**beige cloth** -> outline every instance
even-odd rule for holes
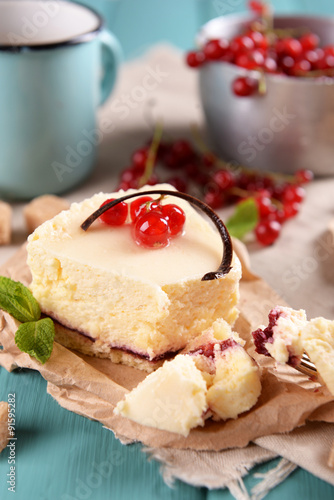
[[[184,65],[182,54],[169,47],[156,47],[143,58],[124,65],[115,91],[99,114],[99,122],[102,133],[98,164],[90,180],[67,196],[68,201],[77,201],[99,191],[112,191],[116,185],[117,173],[128,164],[131,152],[142,145],[151,136],[154,122],[163,118],[165,134],[171,138],[190,135],[190,124],[195,123],[203,126],[203,119],[197,87],[197,73]],[[253,244],[249,245],[253,271],[264,279],[293,307],[306,309],[309,317],[320,315],[334,319],[333,287],[334,279],[333,255],[334,251],[333,238],[325,229],[333,215],[333,203],[331,193],[334,186],[334,180],[320,180],[308,187],[307,199],[299,216],[286,224],[278,242],[270,248],[263,248]],[[214,488],[228,485],[235,497],[248,498],[239,480],[254,465],[277,455],[281,455],[334,485],[334,472],[326,464],[334,434],[334,425],[313,423],[285,436],[274,436],[257,439],[255,444],[241,450],[230,450],[222,452],[197,452],[177,450],[150,450],[150,453],[165,464],[165,476],[170,480],[177,477],[189,483]],[[4,263],[13,252],[26,238],[21,203],[14,206],[14,233],[12,246],[0,248],[0,264]],[[282,479],[294,468],[284,461],[276,477]],[[266,308],[266,303],[256,305],[262,310]]]

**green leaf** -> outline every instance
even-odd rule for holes
[[[42,314],[38,303],[28,288],[21,283],[0,275],[0,308],[6,311],[16,319],[21,322],[34,321],[38,320]]]
[[[45,318],[38,321],[28,322],[21,324],[15,334],[15,340],[16,344],[21,351],[25,352],[34,357],[43,364],[48,360],[52,352],[55,332],[54,323],[50,318]]]
[[[257,206],[254,198],[250,197],[252,198],[248,198],[237,205],[234,213],[226,223],[227,228],[231,236],[241,239],[249,232],[253,230],[256,226],[259,219]]]

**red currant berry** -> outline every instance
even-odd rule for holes
[[[128,182],[122,181],[121,180],[117,187],[117,191],[121,190],[126,191],[131,188],[131,186]]]
[[[312,171],[305,169],[301,169],[303,170],[298,170],[295,174],[296,181],[301,184],[308,183],[312,181],[314,176]]]
[[[130,216],[132,221],[134,221],[140,216],[152,209],[151,205],[153,204],[149,203],[153,200],[150,196],[143,196],[139,198],[138,198],[131,202],[130,207]]]
[[[323,56],[323,52],[321,56],[321,53],[317,50],[307,50],[303,55],[304,59],[308,61],[311,65],[312,68],[315,68],[320,58],[321,59]]]
[[[303,76],[310,71],[312,67],[310,62],[309,61],[305,59],[301,59],[301,60],[295,62],[291,70],[292,75],[297,76]]]
[[[100,219],[106,224],[113,226],[119,226],[124,224],[127,218],[128,214],[128,204],[124,202],[120,202],[113,207],[109,209],[100,216]],[[101,206],[101,207],[114,200],[115,199],[107,199]]]
[[[295,64],[295,60],[290,56],[285,56],[281,61],[280,66],[281,68],[284,72],[285,73],[289,75],[292,74],[293,68]]]
[[[285,215],[285,220],[286,220],[295,216],[299,213],[300,208],[300,204],[297,202],[293,202],[291,203],[285,203],[283,208]]]
[[[184,192],[184,194],[187,190],[187,185],[185,181],[181,178],[176,176],[167,179],[166,182],[176,188],[179,192]]]
[[[192,147],[188,141],[186,140],[181,139],[174,142],[171,147],[171,154],[175,155],[176,160],[179,164],[183,162],[188,161],[193,157],[194,153]]]
[[[204,202],[212,208],[214,209],[218,209],[224,206],[225,199],[222,193],[217,189],[215,190],[208,190],[204,195]]]
[[[267,50],[269,43],[268,38],[262,33],[258,31],[250,31],[247,35],[252,39],[256,48],[260,49]]]
[[[245,97],[250,96],[256,93],[258,88],[258,84],[257,80],[247,77],[238,77],[233,81],[232,86],[233,93],[237,96],[241,97]]]
[[[276,241],[280,234],[281,229],[281,225],[279,222],[272,220],[266,220],[259,222],[255,230],[255,234],[258,242],[266,246],[271,245]]]
[[[159,248],[166,247],[170,241],[170,231],[168,223],[161,213],[157,211],[150,211],[137,218],[134,225],[134,237],[137,244],[146,248]]]
[[[215,39],[207,42],[203,49],[204,54],[206,59],[209,60],[218,60],[223,57],[229,45],[228,41],[224,39]]]
[[[134,168],[130,167],[125,169],[124,169],[120,176],[121,183],[122,182],[130,183],[128,184],[131,185],[133,181],[137,181],[137,180],[140,175],[138,177],[138,173]]]
[[[299,39],[299,40],[302,46],[303,51],[307,51],[316,49],[318,47],[320,40],[319,36],[314,33],[308,33],[304,35]]]
[[[248,36],[238,36],[231,41],[230,46],[231,51],[235,54],[238,55],[241,53],[247,52],[253,50],[255,46],[254,41]]]
[[[286,38],[282,40],[283,44],[283,51],[286,55],[291,57],[294,59],[296,59],[302,55],[303,49],[301,44],[299,40],[294,38]]]
[[[182,233],[184,226],[186,218],[185,214],[181,207],[177,206],[179,205],[172,204],[161,205],[162,215],[167,221],[169,228],[171,236],[176,236]]]
[[[230,188],[235,185],[235,179],[233,174],[227,170],[218,170],[213,174],[212,178],[213,180],[218,186],[221,190],[225,190]]]
[[[270,73],[276,73],[277,71],[277,63],[275,59],[271,57],[266,57],[264,61],[264,65],[263,65],[265,72]]]
[[[158,177],[157,175],[153,173],[149,179],[148,180],[146,184],[150,186],[153,186],[159,183],[160,182]]]
[[[145,169],[148,157],[148,152],[147,148],[143,148],[135,151],[132,156],[132,165],[136,168],[143,173]]]
[[[295,185],[289,185],[284,189],[283,196],[283,203],[291,203],[295,202],[300,203],[305,197],[305,190],[301,186]]]
[[[208,152],[203,154],[202,159],[203,164],[207,167],[211,167],[215,164],[216,160],[215,156],[210,152]]]
[[[266,5],[263,2],[255,0],[251,0],[248,2],[248,6],[250,10],[257,14],[261,16],[265,13],[266,9]]]
[[[276,211],[275,207],[271,202],[270,198],[266,196],[257,196],[255,199],[258,210],[259,216],[261,220],[264,219]]]
[[[263,55],[260,51],[256,50],[253,51],[248,53],[242,53],[237,56],[235,60],[235,64],[238,66],[242,67],[249,70],[254,70],[263,66],[265,60]]]
[[[190,51],[186,56],[186,61],[189,67],[196,68],[202,65],[205,61],[205,57],[203,52],[199,51]]]
[[[183,170],[187,177],[192,178],[196,176],[199,172],[199,170],[198,166],[194,163],[188,163],[184,166],[184,170]]]

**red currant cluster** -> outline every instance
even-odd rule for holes
[[[217,61],[223,61],[234,64],[248,70],[255,70],[265,73],[278,74],[298,77],[330,75],[334,77],[334,45],[320,48],[318,35],[309,31],[292,36],[293,30],[276,30],[269,28],[261,17],[257,22],[250,24],[246,31],[230,40],[223,38],[209,40],[200,50],[188,52],[186,58],[187,64],[191,67],[196,68],[208,62]],[[236,96],[249,96],[259,91],[259,80],[247,76],[237,78],[232,85],[232,90]],[[250,2],[250,8],[258,14],[263,15],[266,6],[260,2]]]
[[[212,176],[213,186],[218,186],[218,190],[207,191],[206,198],[207,202],[217,204],[221,203],[219,197],[227,197],[237,203],[250,197],[254,198],[258,213],[259,220],[255,229],[255,234],[257,241],[264,245],[271,245],[280,235],[282,224],[293,217],[297,215],[300,209],[300,205],[305,196],[305,190],[301,185],[311,181],[313,174],[307,170],[301,170],[288,180],[274,175],[249,172],[243,172],[237,175],[225,170],[217,170]]]
[[[142,196],[129,204],[124,201],[120,201],[119,203],[105,211],[100,217],[103,222],[111,226],[120,226],[130,221],[133,226],[134,239],[138,245],[148,248],[160,248],[168,246],[171,238],[182,234],[185,222],[185,214],[180,206],[173,204],[162,204],[160,199],[154,200],[149,196]],[[100,206],[103,206],[115,200],[113,199],[108,199]]]
[[[255,232],[258,241],[265,245],[272,244],[279,235],[282,223],[298,214],[305,192],[301,185],[310,182],[313,178],[313,174],[308,170],[300,170],[293,176],[284,176],[268,172],[258,172],[244,168],[235,168],[219,159],[211,151],[199,152],[194,149],[190,142],[184,139],[180,139],[173,142],[160,142],[158,147],[153,169],[147,184],[153,185],[159,182],[166,182],[172,185],[180,192],[195,191],[196,195],[202,198],[204,202],[214,209],[219,209],[229,205],[238,203],[250,197],[254,198],[258,209],[259,222]],[[121,174],[118,189],[126,190],[130,188],[136,189],[142,185],[141,181],[145,174],[146,164],[149,154],[149,145],[134,152],[132,156],[132,165],[124,170]],[[127,215],[126,209],[124,215],[126,221]],[[153,202],[151,208],[156,208]],[[138,204],[139,200],[131,204]],[[131,215],[132,221],[136,218]]]

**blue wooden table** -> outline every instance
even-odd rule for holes
[[[46,383],[38,373],[25,370],[9,373],[0,367],[0,400],[6,401],[9,394],[15,394],[16,406],[16,493],[8,491],[9,466],[7,449],[0,456],[0,499],[33,500],[127,500],[131,498],[150,500],[212,500],[233,499],[227,490],[210,491],[205,488],[196,488],[177,481],[172,489],[165,484],[159,471],[160,466],[156,461],[148,461],[139,444],[124,446],[107,430],[99,423],[91,421],[61,408],[46,392]],[[136,57],[155,42],[168,41],[183,49],[191,48],[196,30],[201,24],[215,15],[244,9],[244,2],[233,0],[207,2],[203,0],[124,0],[87,0],[83,2],[92,5],[105,15],[108,25],[118,37],[123,47],[126,58]],[[294,499],[313,500],[334,498],[334,487],[298,468],[288,479],[268,494],[267,500]],[[275,0],[274,4],[278,11],[298,11],[334,14],[334,4],[332,0],[314,2],[310,0]],[[274,466],[275,461],[256,468],[262,472]],[[244,481],[249,488],[257,482],[251,475]]]

